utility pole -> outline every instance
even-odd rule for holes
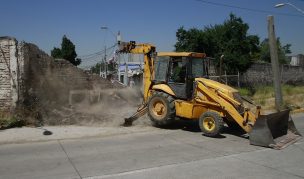
[[[125,62],[125,66],[124,79],[124,85],[128,86],[128,61]]]
[[[103,63],[103,68],[100,76],[103,78],[107,78],[107,67],[106,54],[106,50],[107,48],[106,43],[106,39],[108,28],[107,26],[102,26],[101,29],[104,30],[105,30],[104,43],[105,47],[104,52],[105,53]]]
[[[268,33],[270,52],[272,69],[273,73],[274,90],[275,94],[275,104],[276,110],[280,111],[281,110],[283,106],[283,102],[281,85],[280,72],[279,67],[278,56],[277,45],[277,41],[275,35],[274,18],[271,14],[267,19],[268,23]]]
[[[219,72],[220,71],[219,73],[220,79],[223,73],[222,72],[223,65],[223,61],[224,55],[222,54],[220,58],[220,68]]]
[[[121,66],[120,59],[120,55],[118,52],[117,56],[118,62],[117,72],[118,76],[118,81],[121,82],[121,77],[120,66]],[[118,46],[119,46],[122,40],[122,38],[119,30],[116,37],[116,39]]]
[[[101,73],[99,74],[101,78],[102,76],[102,68],[101,70],[102,67],[102,61],[104,60],[101,59],[99,70],[100,70],[99,72]]]
[[[105,44],[105,49],[104,62],[104,71],[103,69],[105,77],[103,78],[107,78],[107,57],[106,50],[107,48]]]

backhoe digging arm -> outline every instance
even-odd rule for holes
[[[150,44],[138,44],[134,41],[129,41],[131,42],[120,42],[119,44],[119,48],[118,53],[142,54],[144,55],[144,63],[143,84],[143,103],[131,117],[127,118],[125,118],[125,123],[122,125],[127,126],[131,126],[133,121],[134,121],[140,117],[147,113],[147,105],[148,99],[151,94],[151,89],[152,79],[154,71],[153,72],[154,66],[153,68],[154,62],[154,57],[156,50],[155,46],[154,46]]]

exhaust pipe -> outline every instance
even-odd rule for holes
[[[260,146],[268,147],[279,150],[284,148],[291,144],[295,143],[297,141],[302,138],[301,134],[297,130],[291,117],[289,114],[290,110],[285,110],[283,111],[267,115],[261,115],[256,121],[252,129],[252,130],[249,134],[250,144]]]

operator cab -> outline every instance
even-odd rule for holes
[[[208,60],[204,53],[180,52],[159,52],[155,60],[155,71],[154,82],[159,84],[160,83],[167,84],[172,90],[176,95],[177,98],[188,99],[192,98],[193,88],[193,83],[195,78],[208,78]]]

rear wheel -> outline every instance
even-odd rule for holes
[[[157,126],[161,127],[164,126],[171,124],[174,121],[175,117],[175,106],[173,97],[163,92],[155,92],[150,99],[148,105],[148,115],[153,123]]]
[[[222,118],[218,113],[209,111],[202,114],[199,119],[199,126],[202,131],[204,134],[205,135],[211,137],[215,137],[219,135],[223,129],[224,127],[224,122]]]

